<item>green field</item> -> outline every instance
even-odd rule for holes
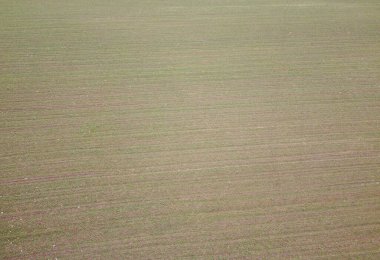
[[[328,259],[380,259],[380,0],[360,0],[95,0],[59,1],[55,0],[0,0],[0,259]]]

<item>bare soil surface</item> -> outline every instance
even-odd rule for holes
[[[123,1],[0,0],[0,258],[7,259],[380,259],[380,2],[371,0],[355,1],[206,0]]]

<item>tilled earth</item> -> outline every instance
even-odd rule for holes
[[[5,259],[372,259],[380,259],[380,1],[214,0],[114,1],[0,0],[0,258]]]

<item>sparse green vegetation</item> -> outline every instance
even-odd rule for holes
[[[274,0],[90,0],[63,1],[53,0],[0,0],[0,259],[312,259],[316,258],[361,259],[380,259],[380,62],[380,1]]]

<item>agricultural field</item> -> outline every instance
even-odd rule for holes
[[[47,0],[0,0],[0,259],[380,259],[380,0],[369,0],[83,0],[69,1]]]

